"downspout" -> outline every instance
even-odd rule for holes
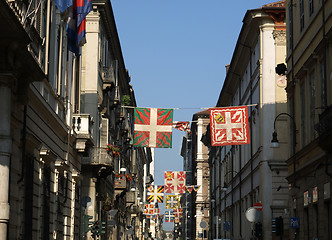
[[[232,183],[231,200],[231,236],[234,236],[233,223],[234,223],[233,219],[234,215],[233,210],[234,210],[233,207],[234,189],[234,176],[233,178],[234,165],[233,160],[234,162],[234,145],[232,145],[231,152],[231,162],[232,162],[231,166],[232,172],[231,170],[232,178]]]
[[[252,138],[253,132],[252,128],[253,122],[252,110],[252,106],[250,106],[250,111],[251,121],[249,126],[250,130],[250,170],[251,192],[250,196],[251,200],[251,203],[254,204],[253,201],[253,147]],[[251,79],[252,77],[252,50],[250,46],[250,72],[249,70],[250,78],[250,105],[252,105],[252,94],[253,96],[252,84],[253,80]]]
[[[242,166],[241,162],[242,158],[241,149],[241,145],[239,145],[239,199],[240,203],[239,205],[240,211],[239,218],[239,222],[240,238],[242,235],[242,216],[241,212],[242,208],[241,207],[242,187],[242,178],[241,174],[242,172],[241,170]],[[241,85],[241,80],[240,78],[239,85],[239,105],[241,105],[241,94],[242,90]]]
[[[325,21],[325,0],[322,0],[322,20],[323,42],[323,46],[324,52],[323,50],[324,65],[323,74],[324,80],[324,84],[323,95],[324,93],[323,102],[323,106],[325,110],[327,106],[327,71],[326,73],[327,66],[326,68],[327,60],[326,61],[327,57],[326,54],[327,50],[327,46],[326,42],[327,42],[326,38]]]
[[[25,165],[26,159],[25,161],[26,151],[26,128],[27,110],[27,105],[24,105],[23,120],[22,138],[21,140],[22,142],[22,156],[21,154],[22,164],[21,176],[20,179],[16,182],[18,183],[22,182],[24,178],[25,172]]]
[[[295,84],[294,65],[294,46],[293,24],[293,0],[290,1],[291,7],[291,13],[292,11],[291,18],[292,16],[290,29],[291,33],[291,47],[290,45],[291,50],[292,58],[291,56],[292,74],[292,85],[293,97],[293,101],[291,101],[291,116],[293,116],[294,122],[295,123]],[[294,185],[295,188],[296,184],[296,175],[295,177],[296,169],[296,161],[295,157],[296,147],[296,132],[295,125],[294,123],[293,126],[293,150],[293,165]]]
[[[250,186],[251,184],[250,196],[251,204],[255,204],[253,202],[253,158],[253,154],[252,135],[252,126],[253,122],[252,111],[252,106],[250,106],[250,121],[251,121],[249,125],[250,137]],[[248,48],[250,52],[249,57],[249,67],[250,67],[249,71],[250,91],[250,105],[252,105],[252,94],[253,96],[252,87],[252,63],[252,48],[249,46],[244,44],[240,44],[244,47]],[[240,222],[240,236],[242,236],[241,228],[242,226],[242,221],[241,221]],[[242,204],[240,204],[240,211],[242,211]],[[241,178],[241,172],[243,171],[240,171],[240,180]],[[241,220],[241,215],[240,213],[240,220]],[[241,193],[241,188],[240,190],[240,195]],[[241,170],[241,166],[240,164],[240,168]]]

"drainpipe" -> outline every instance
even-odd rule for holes
[[[293,101],[291,101],[291,116],[293,116],[294,122],[295,123],[295,84],[294,65],[294,39],[293,26],[294,28],[293,19],[293,13],[294,15],[293,6],[293,0],[291,0],[290,5],[291,3],[291,7],[292,15],[290,30],[291,32],[291,47],[290,45],[291,50],[292,58],[291,56],[292,74],[292,85],[293,97]],[[296,161],[295,157],[296,149],[296,128],[295,126],[296,124],[293,124],[293,148],[293,167],[294,183],[294,187],[296,187]]]
[[[0,119],[0,183],[0,235],[2,239],[7,239],[7,233],[9,218],[10,211],[9,198],[9,192],[10,170],[10,160],[12,148],[11,129],[11,124],[10,126],[11,118],[11,89],[10,85],[12,84],[13,80],[11,76],[1,75],[0,78],[0,102],[5,104],[1,104],[0,107],[1,118]]]
[[[326,108],[327,106],[327,70],[326,72],[327,66],[326,67],[327,61],[327,55],[326,57],[327,50],[327,46],[326,42],[327,42],[326,38],[325,23],[325,0],[322,0],[322,22],[323,40],[323,46],[324,52],[323,50],[324,66],[323,72],[324,84],[324,90],[323,95],[324,93],[323,102],[323,107]]]
[[[242,197],[242,168],[241,170],[242,166],[241,162],[242,158],[241,149],[241,145],[239,145],[239,199],[240,203],[239,206],[240,210],[239,219],[239,232],[240,238],[242,235],[242,213],[241,215],[242,209],[241,199]],[[239,85],[239,105],[241,105],[241,94],[242,90],[241,85],[241,80],[240,78]]]

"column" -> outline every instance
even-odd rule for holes
[[[0,75],[0,133],[0,235],[2,239],[7,239],[7,227],[9,220],[10,207],[9,204],[9,186],[10,164],[10,160],[12,145],[10,126],[11,118],[11,89],[10,85],[14,82],[12,76]]]

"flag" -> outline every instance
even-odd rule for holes
[[[67,27],[68,48],[68,50],[74,53],[75,53],[76,56],[79,56],[79,47],[77,44],[77,36],[76,17],[76,12],[74,12],[75,7],[73,7],[69,12]]]
[[[145,204],[145,206],[143,214],[146,215],[153,215],[155,210],[155,208],[153,204]]]
[[[191,132],[189,125],[190,123],[186,121],[175,121],[173,122],[173,126],[176,130],[177,129],[181,131],[187,131],[189,135]]]
[[[92,9],[92,0],[73,0],[76,1],[76,5],[77,19],[77,27],[81,25],[81,24],[85,19],[88,14]]]
[[[197,192],[199,190],[200,186],[196,185],[194,185],[193,188],[194,191]]]
[[[83,46],[86,42],[85,38],[86,32],[86,17],[88,13],[92,10],[92,0],[73,0],[73,7],[72,11],[70,11],[69,15],[67,28],[68,42],[68,49],[72,52],[77,56],[79,55],[79,47]]]
[[[77,17],[76,21],[78,35],[77,40],[77,44],[78,46],[82,46],[84,45],[86,41],[85,37],[86,31],[86,17],[88,14],[92,9],[92,0],[76,0],[76,7]]]
[[[186,186],[187,191],[190,193],[193,191],[193,186]]]
[[[73,5],[73,0],[55,0],[55,2],[54,0],[55,4],[61,13],[64,13],[69,7]]]
[[[168,211],[165,211],[165,222],[173,222],[174,221],[174,217],[173,212],[172,210]]]
[[[166,171],[165,174],[165,193],[181,193],[179,194],[185,193],[186,189],[185,183],[186,177],[186,173],[183,171],[175,172],[177,171]]]
[[[178,207],[179,205],[179,197],[176,195],[168,195],[166,196],[165,207],[169,209],[174,209]]]
[[[141,147],[167,148],[171,148],[172,144],[172,131],[173,113],[173,109],[142,108],[135,108],[134,113],[134,146]]]
[[[146,215],[146,218],[151,219],[157,219],[157,215],[155,214],[151,215]]]
[[[160,209],[155,207],[154,211],[154,215],[155,213],[156,215],[160,213]]]
[[[233,145],[248,144],[250,143],[249,134],[248,111],[246,106],[241,106],[237,107],[216,108],[210,109],[210,119],[211,141],[211,145],[214,146]]]
[[[156,202],[163,203],[164,197],[164,186],[160,185],[150,185],[147,189],[147,195],[148,195],[147,199],[151,204],[151,202],[156,203]]]
[[[177,208],[173,210],[174,217],[177,218],[182,218],[183,214],[182,212],[182,208],[178,208],[177,206]]]

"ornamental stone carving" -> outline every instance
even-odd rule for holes
[[[286,31],[284,30],[274,30],[273,32],[273,36],[275,40],[276,44],[281,44],[281,43],[285,44],[286,42]]]

